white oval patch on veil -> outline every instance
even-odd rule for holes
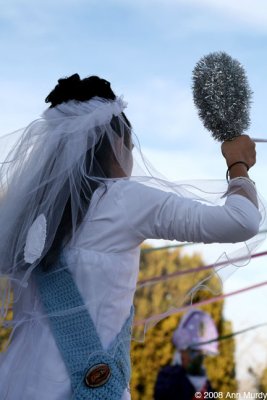
[[[44,214],[40,214],[35,220],[29,229],[26,240],[24,251],[24,258],[25,262],[32,264],[41,257],[45,245],[47,230],[47,223]]]

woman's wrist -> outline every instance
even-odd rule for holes
[[[249,177],[248,172],[246,165],[239,163],[234,165],[229,169],[228,170],[228,175],[230,179],[232,179],[238,177]]]
[[[228,183],[230,179],[233,179],[238,177],[242,177],[249,178],[248,174],[249,166],[246,162],[240,160],[232,163],[228,163],[228,168],[226,172],[226,179]]]

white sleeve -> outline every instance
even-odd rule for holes
[[[247,240],[257,234],[261,217],[257,207],[249,200],[243,196],[236,194],[229,194],[223,206],[211,206],[203,204],[197,201],[181,197],[175,194],[144,186],[136,183],[128,186],[125,190],[124,197],[125,202],[124,209],[127,216],[128,224],[132,234],[136,235],[137,241],[141,242],[148,238],[210,243],[214,242],[221,243],[233,243]]]

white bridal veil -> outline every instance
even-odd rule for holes
[[[88,101],[80,102],[72,100],[45,111],[42,116],[34,121],[24,129],[1,138],[3,145],[9,147],[11,142],[15,143],[11,149],[1,162],[0,175],[1,194],[0,211],[0,272],[1,276],[0,287],[1,293],[0,302],[1,320],[7,326],[16,326],[20,321],[6,321],[6,315],[12,304],[20,301],[21,293],[27,289],[28,282],[33,271],[46,255],[53,241],[66,206],[71,207],[72,223],[72,234],[69,240],[73,240],[83,209],[88,202],[95,187],[102,185],[111,178],[105,177],[97,160],[97,149],[102,140],[108,140],[124,177],[115,179],[131,179],[146,185],[175,193],[179,196],[192,198],[208,204],[223,204],[224,200],[223,196],[227,189],[227,183],[222,181],[169,182],[157,173],[142,154],[139,144],[132,129],[128,124],[122,114],[127,105],[121,96],[111,100],[95,97]],[[189,295],[202,284],[214,291],[211,278],[216,274],[222,279],[238,265],[244,265],[264,237],[260,234],[247,242],[234,247],[228,246],[229,251],[224,252],[220,259],[221,265],[204,277],[195,273],[192,287],[189,291]],[[168,311],[174,312],[181,307],[188,294],[181,289],[178,296],[172,296],[162,304],[143,313],[138,311],[138,303],[136,307],[136,325],[140,327],[138,335],[146,330],[147,326],[156,322]],[[157,289],[158,282],[152,281],[138,288],[137,295],[146,290]],[[259,198],[260,211],[262,215],[261,227],[262,231],[266,225],[265,209]],[[254,196],[254,189],[245,181],[243,190],[247,191],[247,196]],[[133,142],[130,146],[126,139],[130,129]],[[228,190],[232,191],[236,190],[235,182],[231,182]],[[166,280],[166,286],[171,280]]]

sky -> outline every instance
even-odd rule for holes
[[[196,63],[202,56],[214,51],[225,51],[240,62],[245,68],[253,94],[253,102],[251,108],[251,125],[247,133],[254,137],[267,138],[266,116],[267,26],[267,3],[263,0],[59,0],[13,0],[9,2],[1,0],[0,27],[0,135],[4,134],[25,126],[41,114],[46,107],[44,100],[59,78],[78,72],[82,78],[91,75],[98,75],[110,81],[115,92],[128,102],[127,115],[131,121],[144,153],[157,169],[170,179],[176,180],[193,179],[224,179],[226,166],[221,154],[220,146],[203,127],[192,100],[192,71]],[[267,321],[264,305],[267,293],[267,288],[232,297],[226,301],[225,316],[233,322],[234,329],[238,330],[256,323]],[[245,370],[250,364],[267,365],[267,329],[262,328],[249,335],[239,337],[237,349],[238,373],[242,380],[249,380]],[[267,259],[258,259],[238,271],[225,282],[224,291],[229,292],[267,279]],[[251,171],[251,177],[256,183],[261,194],[267,199],[266,173],[267,169],[267,144],[258,144],[257,149],[257,164]],[[195,248],[201,251],[205,260],[211,261],[214,253],[202,247]],[[244,353],[244,344],[248,341],[250,350]],[[252,353],[261,354],[256,360],[252,357]],[[266,250],[266,241],[259,250]]]

